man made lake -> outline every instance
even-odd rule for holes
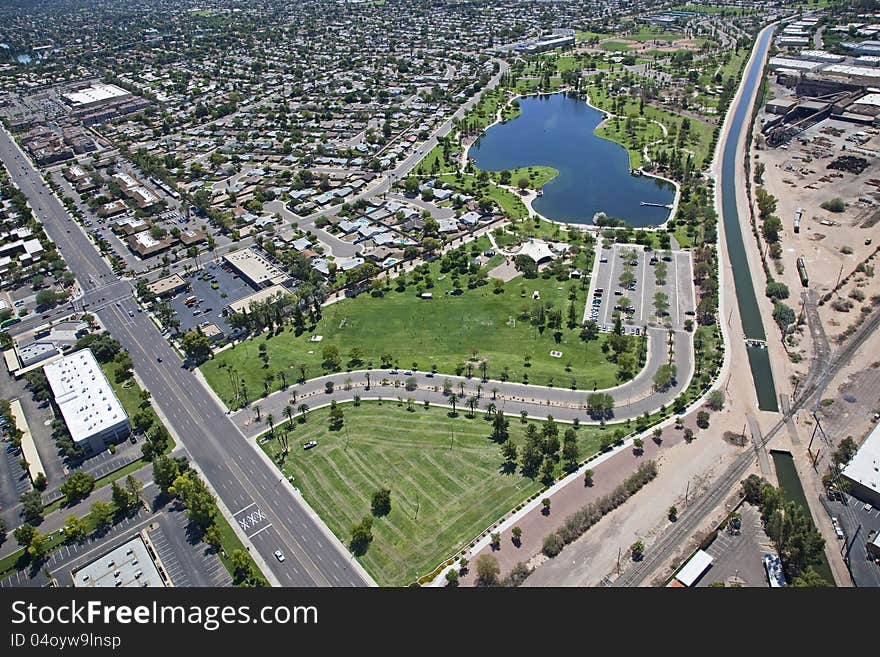
[[[665,205],[673,203],[675,192],[673,184],[648,176],[632,176],[630,172],[628,151],[619,145],[599,137],[593,133],[605,114],[581,100],[559,93],[546,95],[519,98],[521,114],[508,122],[490,127],[468,152],[479,169],[494,171],[536,165],[551,166],[560,173],[543,187],[543,195],[535,199],[533,208],[548,219],[566,222],[592,224],[594,215],[598,212],[624,220],[636,227],[655,226],[667,221],[670,211],[664,207],[642,206],[641,201]]]

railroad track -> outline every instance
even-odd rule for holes
[[[693,535],[698,526],[711,511],[718,506],[753,465],[755,456],[753,449],[741,454],[709,491],[698,497],[679,517],[678,521],[669,528],[651,547],[650,553],[641,561],[632,566],[611,584],[616,587],[628,587],[639,586],[658,567],[670,557],[683,540]],[[764,436],[761,445],[765,446],[797,411],[808,403],[817,393],[821,393],[827,384],[850,359],[864,342],[880,325],[880,310],[876,310],[858,329],[842,349],[834,353],[825,372],[816,376],[808,376],[809,383],[793,401],[790,409]]]

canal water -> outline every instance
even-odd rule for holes
[[[792,501],[803,508],[808,517],[812,517],[802,485],[796,470],[792,454],[787,452],[771,450],[771,455],[779,484],[787,501]],[[820,563],[814,566],[815,570],[830,583],[834,584],[834,579],[828,562],[823,552]]]
[[[479,169],[494,171],[536,165],[551,166],[560,173],[543,187],[543,194],[532,202],[535,210],[549,219],[566,222],[592,224],[594,215],[599,212],[621,219],[636,227],[656,226],[665,222],[671,212],[665,207],[642,206],[642,201],[666,206],[674,201],[675,187],[666,181],[648,176],[635,176],[630,174],[628,151],[620,145],[597,136],[594,131],[605,115],[580,99],[561,93],[519,98],[521,114],[508,122],[490,127],[468,152]]]
[[[747,130],[753,107],[751,103],[741,102],[731,120],[730,131],[722,156],[722,182],[721,191],[722,211],[728,256],[732,269],[742,328],[747,339],[765,341],[767,336],[764,331],[744,244],[736,200],[736,161],[739,137],[743,130]],[[758,407],[762,410],[778,412],[778,404],[768,351],[765,347],[749,346],[747,352],[758,401]],[[761,81],[763,66],[752,67],[744,84],[743,98],[750,98]],[[769,29],[761,38],[757,59],[761,61],[774,31]]]

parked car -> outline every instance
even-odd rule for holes
[[[319,444],[316,440],[312,440],[307,442],[302,445],[304,450],[307,450],[315,447]]]

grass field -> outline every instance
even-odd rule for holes
[[[492,184],[489,184],[482,188],[485,195],[493,199],[506,214],[516,220],[527,218],[529,214],[528,210],[523,202],[516,194]],[[476,176],[467,174],[456,175],[452,174],[437,176],[439,180],[462,192],[473,194],[475,189],[479,188],[480,184]]]
[[[418,175],[433,175],[438,173],[453,172],[457,169],[456,163],[448,161],[444,158],[444,150],[441,145],[437,145],[422,159],[416,168],[414,173]]]
[[[539,189],[548,182],[558,175],[558,170],[552,167],[538,165],[521,167],[510,170],[511,176],[509,185],[517,186],[520,179],[524,177],[529,181],[528,188],[533,189]],[[500,182],[500,172],[489,172],[492,179],[497,182]]]
[[[416,405],[412,412],[394,402],[364,402],[358,406],[343,404],[345,423],[341,431],[328,430],[327,408],[310,412],[305,423],[294,423],[285,469],[311,506],[344,544],[348,545],[352,526],[370,513],[371,495],[382,486],[391,489],[391,512],[386,516],[374,518],[372,531],[374,538],[365,554],[358,559],[381,586],[403,586],[434,570],[441,562],[453,556],[493,522],[542,488],[540,482],[525,478],[518,472],[505,474],[499,445],[490,439],[492,427],[480,411],[470,420],[460,411],[457,418],[450,418],[445,409]],[[579,457],[581,461],[599,450],[600,428],[582,426],[578,431]],[[510,417],[510,438],[520,446],[524,441],[525,423]],[[271,457],[279,450],[276,441],[270,441],[262,446]],[[299,445],[308,440],[318,440],[319,446],[306,452]],[[560,425],[560,436],[568,425]]]
[[[605,41],[600,46],[601,49],[612,52],[627,52],[632,50],[632,45],[623,41]]]
[[[427,370],[435,366],[440,373],[453,374],[476,354],[476,360],[488,360],[488,378],[500,379],[506,373],[510,380],[565,387],[602,388],[617,384],[617,366],[607,360],[601,349],[605,337],[587,344],[579,339],[579,328],[568,329],[565,323],[569,307],[572,302],[578,326],[582,318],[586,294],[581,282],[518,277],[503,285],[503,293],[494,294],[492,284],[466,290],[459,296],[448,295],[455,273],[440,274],[440,260],[430,264],[433,300],[421,300],[409,276],[406,290],[399,292],[393,282],[379,299],[367,293],[327,306],[316,328],[297,337],[290,329],[271,337],[257,336],[224,351],[200,366],[208,381],[228,405],[236,406],[227,367],[237,372],[245,382],[250,400],[266,390],[276,390],[283,384],[277,372],[284,371],[289,384],[300,376],[299,364],[305,365],[309,379],[322,374],[323,349],[330,344],[338,347],[344,367],[353,347],[361,349],[366,366],[380,367],[382,355],[389,354],[400,367]],[[530,314],[541,302],[561,311],[564,319],[558,344],[551,328],[539,331],[523,314]],[[264,367],[257,366],[259,347],[265,343],[268,362]],[[489,247],[485,236],[476,245],[477,252]],[[324,336],[321,343],[309,342],[312,333]],[[551,349],[563,352],[563,358],[550,357]],[[539,302],[532,299],[535,291],[541,296]],[[568,301],[572,289],[576,300]],[[527,366],[525,356],[531,356]]]

